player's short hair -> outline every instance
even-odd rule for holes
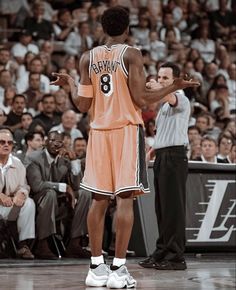
[[[101,21],[104,32],[110,36],[118,36],[123,34],[129,25],[129,14],[126,9],[120,6],[116,6],[105,10],[101,18]]]

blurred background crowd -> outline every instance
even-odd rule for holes
[[[9,127],[14,133],[15,146],[13,151],[18,154],[27,154],[28,142],[27,132],[40,132],[42,140],[34,144],[32,150],[41,148],[49,131],[53,129],[65,132],[64,142],[66,147],[73,150],[75,139],[79,137],[87,140],[89,128],[89,115],[79,113],[70,100],[69,86],[58,87],[49,85],[53,72],[64,72],[69,74],[79,82],[80,77],[78,69],[78,63],[83,52],[93,47],[104,43],[105,39],[99,19],[104,10],[115,5],[123,5],[130,13],[130,35],[126,43],[141,49],[147,79],[156,78],[159,66],[164,61],[176,62],[181,68],[183,74],[187,74],[201,83],[201,87],[185,89],[185,93],[191,102],[192,112],[189,122],[189,138],[190,142],[188,154],[190,160],[197,160],[207,162],[235,162],[235,148],[236,128],[235,124],[236,106],[236,0],[107,0],[103,1],[53,0],[43,1],[21,0],[0,1],[0,125]],[[155,132],[155,120],[158,110],[156,104],[143,109],[143,117],[145,124],[147,149],[152,146]]]

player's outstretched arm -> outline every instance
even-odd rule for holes
[[[87,87],[91,88],[91,82],[89,76],[88,69],[89,71],[89,53],[87,52],[81,56],[79,67],[80,75],[80,83],[78,86],[70,75],[62,73],[52,73],[52,75],[56,77],[56,80],[51,82],[50,85],[55,85],[62,86],[66,84],[69,84],[74,105],[82,112],[87,112],[89,109],[91,105],[92,101],[92,97],[88,96],[90,95],[80,95],[81,90],[80,89],[80,85],[84,86],[83,88]],[[85,93],[86,94],[86,90]]]
[[[131,95],[135,103],[141,108],[145,105],[155,103],[159,101],[167,95],[176,91],[176,90],[183,89],[188,87],[192,87],[199,86],[199,82],[193,81],[187,81],[183,79],[179,78],[174,81],[174,83],[166,87],[161,88],[149,89],[146,86],[146,79],[144,73],[143,65],[143,61],[141,53],[138,49],[132,48],[128,48],[124,56],[125,64],[129,73],[128,79],[128,83]]]

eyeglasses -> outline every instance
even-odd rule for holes
[[[0,140],[0,145],[2,146],[6,144],[9,144],[7,145],[11,146],[15,143],[11,140],[7,140],[9,141],[4,140]]]

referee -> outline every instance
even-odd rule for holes
[[[188,143],[188,137],[187,132],[190,113],[190,105],[189,101],[182,91],[178,91],[163,98],[159,112],[156,119],[156,133],[153,147],[156,155],[154,167],[155,207],[159,232],[159,236],[156,243],[156,248],[152,255],[139,263],[140,266],[147,268],[155,268],[159,270],[183,270],[187,269],[184,257],[185,245],[185,210],[186,188],[186,183],[188,168],[188,160],[186,154],[186,150]],[[158,74],[158,83],[152,83],[152,89],[156,86],[160,86],[164,87],[172,83],[174,79],[180,77],[180,70],[178,66],[173,63],[168,62],[161,65]]]

